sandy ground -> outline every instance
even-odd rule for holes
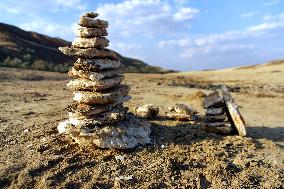
[[[283,176],[284,116],[283,64],[257,68],[231,69],[219,71],[196,72],[165,75],[126,74],[126,81],[132,88],[131,94],[134,99],[124,105],[129,107],[132,113],[135,106],[150,103],[157,105],[161,108],[161,116],[154,120],[149,120],[152,124],[152,132],[151,137],[153,144],[144,148],[122,151],[81,148],[65,136],[58,135],[56,128],[58,123],[68,117],[64,109],[72,100],[72,93],[65,86],[69,78],[64,74],[4,68],[0,68],[0,155],[0,188],[283,188]],[[162,116],[170,105],[179,102],[185,103],[194,107],[198,110],[201,117],[204,113],[202,107],[203,93],[207,94],[213,89],[217,87],[219,83],[225,83],[234,91],[233,96],[238,104],[248,126],[248,137],[230,136],[225,136],[204,132],[200,127],[199,123],[181,122],[169,120]]]

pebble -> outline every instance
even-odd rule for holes
[[[140,117],[147,118],[155,118],[159,113],[159,107],[155,106],[151,104],[147,104],[143,106],[139,106],[134,109],[136,110],[134,110],[136,115]]]

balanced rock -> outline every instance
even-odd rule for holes
[[[106,70],[99,72],[93,72],[77,69],[74,67],[73,67],[68,71],[69,76],[76,78],[81,78],[88,79],[93,81],[100,80],[107,78],[110,78],[123,73],[123,70],[121,68],[117,69],[112,69]]]
[[[107,58],[116,59],[117,57],[115,52],[111,50],[107,49],[95,48],[87,48],[85,49],[73,47],[59,47],[59,50],[65,54],[71,56],[75,56],[89,58]]]
[[[73,46],[77,48],[93,48],[91,47],[102,48],[107,47],[109,44],[109,40],[104,37],[99,37],[87,38],[83,38],[77,37],[72,43]]]
[[[204,126],[204,130],[207,132],[212,133],[217,133],[226,135],[232,133],[233,131],[233,129],[230,124],[222,122],[218,123],[209,123]]]
[[[108,34],[107,30],[104,28],[90,28],[82,27],[78,27],[76,30],[76,36],[79,37],[86,38],[90,38],[102,36],[107,36]]]
[[[98,19],[95,19],[88,17],[82,16],[84,17],[81,17],[78,24],[81,26],[85,27],[94,28],[106,28],[108,27],[108,23],[109,22]]]
[[[111,124],[124,119],[125,118],[127,114],[128,108],[122,107],[123,106],[118,106],[108,111],[92,116],[87,116],[89,117],[84,116],[76,115],[78,114],[69,113],[69,120],[74,126],[78,128],[85,127],[86,125],[91,126],[99,126],[107,124]]]
[[[232,133],[233,129],[228,121],[227,116],[225,112],[225,106],[223,96],[221,90],[216,90],[208,95],[204,100],[204,107],[208,110],[206,110],[204,127],[203,127],[206,132],[210,132],[222,134],[228,134]]]
[[[216,90],[218,91],[213,91],[215,92],[211,93],[205,98],[204,103],[204,108],[215,107],[221,107],[225,104],[224,103],[222,95],[222,92],[220,90]]]
[[[121,65],[120,61],[107,59],[95,59],[77,58],[79,59],[75,62],[74,67],[77,70],[81,70],[93,72],[97,72],[108,69],[112,69],[119,68]]]
[[[67,87],[75,91],[82,90],[100,91],[104,89],[108,89],[118,85],[123,81],[124,77],[119,75],[118,75],[111,78],[108,78],[96,81],[89,80],[82,78],[71,80],[71,81],[67,83]]]
[[[132,148],[138,145],[143,145],[151,143],[149,136],[151,131],[149,122],[138,119],[132,114],[128,112],[128,108],[123,107],[123,103],[131,99],[129,95],[130,87],[126,85],[120,85],[123,80],[121,63],[117,58],[117,53],[111,50],[104,48],[109,45],[109,40],[104,36],[107,36],[108,22],[96,18],[99,14],[92,12],[88,12],[83,14],[79,21],[79,26],[76,32],[77,37],[72,43],[72,47],[61,47],[58,49],[66,55],[79,57],[68,73],[73,79],[67,83],[67,87],[73,91],[75,102],[66,108],[68,113],[69,119],[58,124],[58,129],[59,133],[67,135],[80,145],[85,146],[121,149]]]
[[[221,115],[206,115],[206,121],[209,122],[223,121],[228,117],[224,114],[219,114]]]
[[[83,146],[91,146],[89,147],[95,146],[103,148],[124,149],[129,148],[133,148],[140,144],[143,145],[151,143],[149,136],[150,131],[151,132],[149,123],[145,121],[141,120],[137,120],[134,116],[129,115],[126,120],[119,121],[114,124],[101,126],[99,127],[78,129],[78,128],[73,126],[73,124],[68,121],[63,122],[59,125],[60,127],[61,133],[68,134],[78,143]]]
[[[95,18],[98,17],[98,13],[91,12],[87,12],[83,14],[83,17]]]
[[[241,114],[238,108],[238,107],[234,101],[227,88],[225,85],[222,85],[221,87],[224,98],[225,103],[228,114],[229,119],[231,122],[233,126],[240,136],[246,136],[246,128],[244,119]]]
[[[102,91],[103,92],[84,91],[75,91],[73,92],[74,96],[73,100],[79,103],[92,104],[107,104],[112,103],[119,100],[120,98],[125,96],[129,93],[130,89],[130,87],[126,85],[121,85],[116,88]]]
[[[224,108],[225,107],[221,107],[217,108],[209,108],[206,110],[206,114],[209,115],[215,115],[224,114],[225,113]]]

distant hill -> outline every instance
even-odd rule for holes
[[[51,71],[66,72],[73,64],[76,58],[67,56],[61,53],[58,49],[58,47],[71,45],[71,43],[66,41],[59,38],[54,38],[41,34],[34,32],[26,31],[14,26],[2,23],[0,23],[0,66],[24,68],[28,69],[45,70]],[[131,58],[125,57],[117,53],[119,58],[123,65],[126,72],[153,73],[168,73],[173,71],[163,69],[163,68],[151,66],[147,64],[140,60]]]

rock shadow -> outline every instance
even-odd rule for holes
[[[284,143],[284,127],[273,127],[275,128],[263,126],[262,127],[258,126],[248,126],[247,129],[248,136],[253,138],[256,139],[263,139],[263,138],[274,141],[275,142],[280,143]],[[283,148],[284,146],[283,144],[282,144]]]

